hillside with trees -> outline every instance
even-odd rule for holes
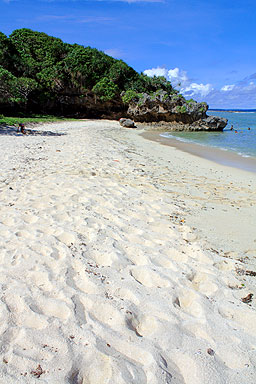
[[[138,73],[131,67],[121,60],[117,60],[94,48],[73,44],[68,44],[59,39],[40,32],[33,31],[29,29],[20,29],[12,32],[9,38],[0,32],[0,113],[48,113],[70,116],[99,117],[113,113],[124,113],[127,109],[127,104],[137,93],[153,93],[160,89],[173,94],[177,93],[169,82],[163,77],[150,78],[142,73]]]
[[[141,122],[174,123],[170,129],[179,130],[223,130],[227,123],[225,119],[209,117],[206,114],[208,107],[207,103],[198,103],[193,100],[187,100],[173,88],[170,82],[164,77],[150,77],[137,72],[123,61],[115,59],[96,49],[75,44],[64,43],[61,39],[50,36],[44,33],[23,28],[13,31],[9,37],[0,32],[0,114],[15,116],[25,116],[37,114],[84,118],[100,118],[117,119],[121,117],[130,117],[134,120]]]

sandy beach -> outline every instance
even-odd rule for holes
[[[0,348],[1,360],[0,383],[99,384],[254,384],[256,379],[256,193],[256,174],[216,163],[142,137],[142,129],[124,129],[115,121],[82,120],[75,122],[66,122],[43,125],[32,129],[42,131],[35,135],[23,135],[11,130],[0,135],[1,168],[0,177],[0,274],[1,290],[0,313]]]

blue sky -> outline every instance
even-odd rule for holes
[[[45,32],[53,36],[59,37],[66,42],[95,47],[115,57],[123,60],[140,72],[146,71],[148,75],[160,74],[165,76],[180,88],[181,92],[188,98],[192,97],[200,101],[207,101],[211,108],[256,108],[256,18],[255,1],[249,0],[129,0],[101,0],[0,0],[1,27],[0,31],[8,35],[14,30],[23,27]]]

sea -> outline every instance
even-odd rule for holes
[[[235,111],[215,110],[209,110],[206,114],[216,116],[223,117],[228,119],[228,123],[223,132],[167,132],[160,135],[164,137],[188,143],[195,143],[205,147],[214,147],[226,151],[240,155],[242,157],[246,157],[256,159],[256,110],[239,110]],[[233,130],[231,130],[231,126],[233,126]]]

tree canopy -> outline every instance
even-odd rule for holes
[[[171,93],[176,92],[169,81],[162,77],[150,77],[138,72],[121,60],[117,60],[94,48],[73,44],[64,43],[61,39],[50,36],[44,33],[22,28],[12,32],[9,38],[0,32],[0,108],[1,103],[32,108],[36,106],[40,109],[41,104],[47,105],[55,100],[63,100],[67,95],[84,96],[88,92],[94,93],[102,102],[117,99],[121,100],[120,95],[128,91],[139,92],[154,92],[161,89]]]

